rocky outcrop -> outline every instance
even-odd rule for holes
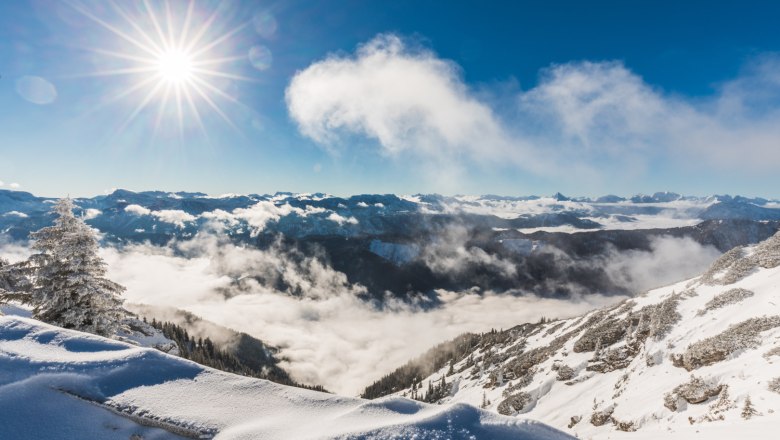
[[[680,406],[681,399],[690,404],[699,404],[705,402],[711,398],[719,395],[723,389],[723,385],[711,383],[693,375],[690,381],[676,387],[664,396],[664,406],[673,411],[677,411]]]

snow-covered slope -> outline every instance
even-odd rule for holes
[[[501,416],[464,404],[428,405],[401,398],[367,401],[287,387],[266,381],[227,374],[154,350],[48,325],[28,318],[0,315],[0,438],[17,440],[34,439],[153,439],[194,438],[239,439],[402,438],[431,439],[457,438],[470,439],[564,439],[568,436],[537,422]]]
[[[475,341],[473,350],[423,380],[417,392],[418,398],[430,383],[439,384],[443,375],[451,388],[448,396],[439,401],[444,404],[471,403],[499,413],[535,418],[581,438],[665,438],[673,434],[678,438],[774,438],[780,428],[780,233],[760,244],[727,252],[699,277],[654,290],[614,306],[574,318],[522,325],[506,331],[486,333]],[[416,393],[410,387],[395,393],[410,396]]]

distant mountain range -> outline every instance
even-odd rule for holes
[[[780,201],[730,196],[690,197],[668,192],[624,198],[612,195],[591,199],[565,196],[559,193],[549,197],[460,196],[420,195],[358,195],[346,198],[320,194],[226,195],[215,197],[201,193],[117,190],[108,195],[74,199],[82,216],[103,234],[105,243],[117,245],[146,242],[161,246],[175,241],[185,241],[204,233],[217,233],[233,242],[265,249],[274,246],[300,251],[294,255],[313,255],[347,276],[349,283],[366,286],[367,296],[381,300],[387,292],[403,298],[431,295],[435,289],[460,290],[476,287],[483,290],[529,292],[544,296],[565,296],[577,293],[630,294],[633,288],[615,281],[597,261],[605,261],[620,252],[652,252],[659,237],[688,238],[723,253],[735,246],[755,243],[772,235],[780,224]],[[54,199],[38,197],[26,192],[0,190],[0,233],[12,240],[27,240],[28,233],[52,222],[49,210]]]
[[[423,195],[406,196],[386,195],[360,195],[344,198],[320,193],[310,194],[277,193],[272,195],[226,195],[214,197],[202,193],[116,190],[110,194],[74,200],[87,222],[107,234],[108,240],[164,243],[173,237],[189,237],[207,223],[221,223],[234,237],[253,236],[264,233],[280,233],[297,238],[320,235],[357,236],[392,234],[430,229],[442,223],[459,221],[477,227],[529,230],[534,229],[567,231],[609,229],[641,229],[690,225],[702,220],[720,219],[762,221],[780,221],[780,202],[766,199],[725,196],[689,197],[667,192],[625,198],[612,195],[595,198],[571,198],[558,193],[550,197],[457,196]],[[51,221],[48,212],[53,199],[35,196],[27,192],[0,190],[0,231],[16,239],[26,239],[29,232]]]

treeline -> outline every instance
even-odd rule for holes
[[[413,393],[410,397],[414,399],[429,402],[435,402],[448,393],[449,389],[443,376],[439,383],[434,384],[430,383],[423,389],[422,379],[429,376],[438,370],[449,364],[452,370],[452,365],[470,354],[478,347],[483,335],[465,333],[452,340],[437,345],[419,357],[410,361],[366,388],[360,396],[364,398],[371,399],[382,397],[407,388],[413,388]]]
[[[430,403],[434,403],[449,395],[453,383],[446,383],[446,377],[443,375],[440,380],[434,382],[429,380],[427,388],[424,392],[422,389],[424,385],[418,381],[413,381],[411,388],[411,393],[408,397],[412,399]]]
[[[241,355],[241,351],[262,351],[262,349],[251,350],[250,343],[244,335],[238,335],[239,339],[236,352],[232,352],[217,346],[209,337],[203,338],[196,338],[189,334],[187,330],[176,324],[168,321],[158,321],[153,318],[150,324],[161,331],[165,337],[174,341],[177,345],[180,357],[223,371],[250,377],[265,379],[276,383],[323,392],[329,392],[320,385],[307,385],[299,383],[290,378],[286,372],[276,365],[276,359],[266,355],[247,357]]]

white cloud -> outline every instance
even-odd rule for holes
[[[286,92],[287,108],[303,134],[333,151],[350,136],[359,135],[375,140],[382,154],[397,157],[407,154],[422,160],[438,178],[454,174],[474,164],[509,166],[544,176],[573,179],[614,177],[614,173],[642,174],[653,160],[675,161],[682,168],[695,164],[726,169],[771,171],[780,157],[780,57],[763,55],[749,64],[736,79],[720,84],[711,96],[696,99],[674,95],[655,88],[619,62],[577,62],[555,65],[543,71],[536,87],[516,93],[517,107],[500,114],[463,83],[458,66],[426,50],[414,49],[395,35],[381,35],[359,47],[353,56],[332,55],[295,74]]]
[[[333,212],[326,218],[329,220],[339,224],[339,225],[350,224],[354,225],[358,224],[358,220],[354,217],[346,217],[342,216],[335,212]]]
[[[491,108],[475,98],[462,81],[458,67],[452,63],[438,58],[430,51],[409,49],[399,37],[392,35],[381,35],[358,48],[354,57],[331,56],[297,73],[286,90],[286,100],[290,114],[298,124],[302,133],[328,147],[335,145],[342,134],[359,134],[376,140],[385,154],[396,155],[407,152],[436,161],[438,167],[446,166],[450,172],[457,167],[457,157],[463,155],[470,160],[480,162],[508,158],[524,169],[539,166],[541,156],[528,154],[520,161],[520,154],[534,152],[522,139],[510,139]]]
[[[426,265],[434,272],[440,274],[457,274],[462,272],[469,266],[484,266],[494,268],[508,278],[515,276],[517,272],[517,266],[511,261],[505,260],[495,255],[490,254],[478,247],[468,245],[469,231],[465,226],[456,225],[443,229],[432,243],[424,247],[421,258]]]
[[[8,186],[13,189],[17,189],[21,187],[22,186],[18,183],[15,182],[8,184]]]
[[[124,210],[129,213],[141,216],[144,215],[149,215],[151,214],[151,210],[136,204],[131,204],[126,206]]]
[[[21,218],[28,218],[28,215],[25,213],[17,211],[11,211],[6,213],[5,212],[4,216],[15,216]]]
[[[183,229],[185,222],[193,222],[198,218],[181,210],[160,210],[158,211],[152,211],[151,214],[160,220],[164,222],[170,223],[175,225]]]
[[[152,210],[136,204],[130,204],[125,207],[125,211],[140,216],[149,215],[154,217],[161,221],[173,224],[179,227],[184,227],[184,223],[196,221],[198,218],[181,210]]]
[[[102,214],[102,211],[93,208],[89,208],[84,211],[83,218],[85,220],[93,219]]]
[[[679,238],[668,236],[662,236],[652,240],[648,251],[633,250],[620,252],[612,251],[601,264],[609,277],[616,285],[624,286],[634,292],[641,292],[695,276],[703,272],[721,253],[712,246],[703,246],[689,237]]]

